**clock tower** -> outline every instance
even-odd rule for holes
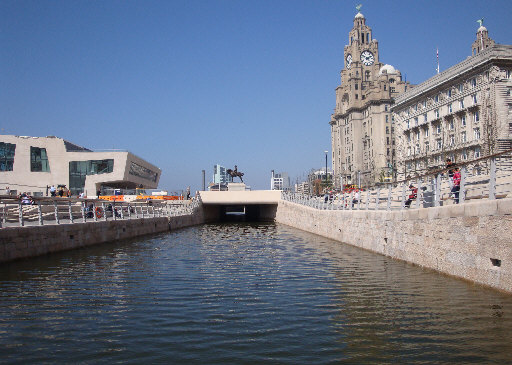
[[[400,72],[390,65],[386,65],[380,62],[378,44],[377,40],[373,38],[372,29],[366,25],[366,20],[358,5],[353,27],[349,33],[348,43],[344,48],[344,67],[341,71],[341,84],[336,89],[336,109],[330,120],[331,130],[332,156],[333,171],[336,184],[355,184],[365,186],[392,180],[394,155],[393,130],[390,107],[393,103],[393,97],[406,90],[408,84],[402,81]]]

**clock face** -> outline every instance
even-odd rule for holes
[[[351,54],[348,54],[346,58],[347,69],[350,69],[352,61],[352,57]]]
[[[373,64],[374,62],[374,56],[370,51],[366,50],[361,53],[361,57],[360,58],[363,64],[367,66],[369,66]]]

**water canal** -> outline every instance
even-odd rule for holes
[[[358,363],[504,363],[512,361],[512,296],[448,277],[279,224],[226,223],[193,227],[166,234],[96,246],[2,265],[0,269],[0,363],[171,363],[224,364],[285,363],[291,364]]]

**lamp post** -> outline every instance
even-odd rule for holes
[[[327,167],[328,163],[328,152],[327,150],[323,152],[325,152],[325,160],[326,164],[325,175],[325,181],[326,189],[327,191],[328,177]]]

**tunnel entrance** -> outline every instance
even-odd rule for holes
[[[251,222],[274,221],[277,209],[277,204],[253,204],[251,205],[203,205],[205,216],[205,220],[210,223],[217,222],[236,221]]]

